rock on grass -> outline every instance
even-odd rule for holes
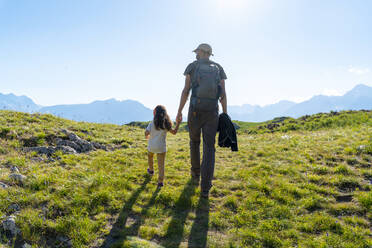
[[[0,188],[5,189],[9,187],[9,186],[1,182],[0,183]]]
[[[23,183],[27,177],[23,175],[17,173],[13,173],[9,175],[9,178],[20,183]]]
[[[20,231],[17,227],[15,222],[16,218],[15,216],[11,215],[12,216],[8,216],[2,223],[3,230],[6,232],[11,232],[9,233],[13,236],[16,236]]]

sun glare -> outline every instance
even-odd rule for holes
[[[253,2],[250,0],[215,0],[216,4],[219,9],[232,10],[234,10],[246,7],[250,2]]]
[[[262,9],[262,4],[263,6],[264,1],[260,0],[210,0],[208,3],[208,8],[218,16],[228,16],[231,18],[238,18],[240,17],[249,15],[251,17],[257,14],[258,11]]]

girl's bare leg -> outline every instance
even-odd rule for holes
[[[150,171],[154,171],[153,164],[153,160],[154,154],[150,152],[148,152],[148,166]]]
[[[158,155],[157,153],[158,168],[159,170],[158,183],[163,183],[164,179],[164,170],[165,158],[165,154],[167,153],[159,153]]]

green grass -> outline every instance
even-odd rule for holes
[[[266,127],[273,121],[259,124],[238,122],[239,152],[233,153],[228,149],[217,148],[214,186],[208,200],[199,197],[200,189],[191,184],[189,174],[190,166],[188,140],[185,124],[177,136],[169,135],[166,162],[165,186],[159,191],[156,187],[156,168],[154,178],[146,177],[147,159],[143,124],[120,126],[69,121],[49,115],[28,114],[0,110],[0,181],[13,186],[5,190],[0,189],[0,217],[10,215],[8,208],[11,203],[20,204],[21,210],[17,217],[17,224],[22,232],[22,238],[35,247],[57,247],[62,244],[60,237],[67,237],[75,247],[180,247],[371,247],[372,195],[371,191],[372,131],[371,112],[356,111],[337,114],[320,114],[300,119],[285,119],[280,126],[271,130]],[[33,145],[50,145],[54,137],[63,137],[62,128],[69,129],[85,139],[108,145],[108,151],[99,150],[84,154],[72,155],[56,154],[53,161],[33,153],[23,153],[21,147]],[[15,165],[27,179],[23,185],[16,184],[8,179],[10,165]],[[1,233],[0,244],[7,248],[5,235]]]

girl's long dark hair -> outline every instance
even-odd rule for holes
[[[160,105],[159,105],[155,107],[154,123],[155,127],[157,130],[162,129],[171,130],[172,124],[170,117],[168,115],[166,110],[164,106]]]

